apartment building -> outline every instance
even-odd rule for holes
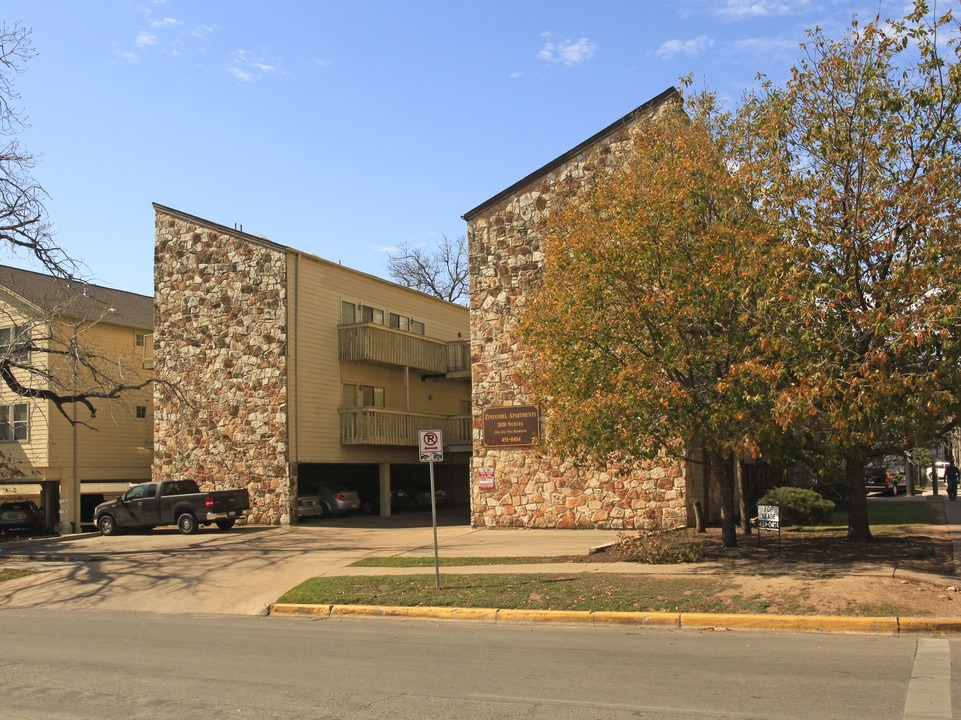
[[[642,529],[682,527],[693,522],[693,499],[700,499],[705,508],[717,507],[716,492],[703,477],[702,465],[664,458],[641,464],[579,462],[555,455],[543,439],[550,436],[550,420],[525,379],[533,364],[517,328],[526,295],[542,283],[544,263],[543,245],[548,235],[548,222],[558,189],[569,183],[586,183],[598,168],[616,167],[634,151],[631,128],[656,116],[662,109],[681,101],[678,91],[670,88],[466,213],[471,281],[471,326],[474,361],[475,444],[473,453],[472,524],[479,527]],[[500,426],[509,426],[511,433],[501,434]]]
[[[381,499],[389,499],[392,478],[428,477],[429,467],[419,461],[418,431],[442,430],[445,460],[435,465],[436,479],[456,498],[468,502],[468,467],[472,444],[470,403],[469,324],[467,309],[257,236],[156,204],[155,286],[156,314],[155,343],[156,363],[154,479],[189,477],[210,489],[247,487],[253,505],[247,523],[281,525],[297,522],[297,496],[321,480],[374,484]],[[390,502],[380,502],[382,515],[390,512]]]
[[[150,386],[125,391],[113,399],[90,397],[91,408],[81,403],[58,404],[51,393],[64,397],[80,393],[106,393],[117,385],[136,386],[148,382],[152,376],[153,299],[149,297],[0,265],[0,359],[12,375],[0,381],[0,497],[32,499],[41,507],[45,530],[80,531],[83,497],[93,502],[112,492],[120,492],[132,482],[148,481],[152,462],[153,392]],[[10,384],[21,386],[16,392]]]

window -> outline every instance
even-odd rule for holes
[[[363,305],[361,309],[362,322],[381,324],[382,326],[384,323],[384,311],[381,309],[371,307]]]
[[[390,313],[389,318],[389,323],[390,327],[406,331],[410,331],[410,318],[394,313]]]
[[[147,416],[147,406],[136,406],[135,410],[135,414],[137,419],[145,419]]]
[[[29,438],[28,406],[23,403],[10,406],[0,406],[0,442],[25,441]]]
[[[357,386],[352,384],[343,384],[342,401],[342,407],[346,408],[357,407]]]
[[[362,401],[361,405],[365,407],[385,407],[385,388],[380,387],[361,385],[359,389]]]
[[[364,407],[385,407],[385,389],[381,387],[363,385],[343,384],[342,403],[343,408]]]
[[[395,313],[389,313],[389,323],[390,327],[411,332],[422,335],[425,335],[425,327],[423,322],[413,320],[406,316]]]
[[[145,347],[145,334],[136,333],[135,336],[135,347]]]
[[[354,304],[350,302],[342,301],[342,311],[341,324],[351,324],[356,322],[356,308]]]
[[[16,326],[0,328],[0,355],[4,356],[8,356],[13,360],[23,362],[28,359],[28,353],[26,346],[29,339],[29,329]]]

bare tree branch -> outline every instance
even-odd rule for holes
[[[390,276],[395,282],[450,302],[465,304],[469,294],[469,271],[467,257],[466,236],[461,236],[453,243],[444,235],[443,241],[434,248],[429,249],[404,243],[398,246],[397,251],[388,255],[387,268]]]
[[[35,55],[30,41],[31,31],[16,24],[11,28],[3,23],[0,27],[0,135],[3,139],[0,143],[0,243],[6,244],[11,254],[22,252],[42,265],[45,270],[58,277],[69,277],[78,274],[79,266],[55,242],[44,204],[48,197],[43,187],[30,176],[36,162],[36,158],[25,150],[15,137],[29,125],[15,104],[19,97],[14,84],[15,76],[23,72],[25,63]]]

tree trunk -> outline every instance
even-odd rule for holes
[[[741,527],[743,534],[748,536],[752,534],[751,519],[751,513],[749,509],[747,497],[745,492],[743,463],[739,460],[735,460],[735,474],[740,516],[741,523]]]
[[[737,546],[735,495],[735,482],[734,459],[732,455],[726,458],[711,450],[710,455],[710,464],[719,485],[721,508],[722,542],[723,546],[732,548]]]
[[[846,477],[848,488],[848,530],[847,539],[856,542],[870,542],[873,538],[870,531],[867,508],[867,494],[864,481],[864,461],[861,457],[856,459],[846,458]]]

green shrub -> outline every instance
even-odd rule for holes
[[[780,525],[816,525],[825,523],[835,508],[835,503],[823,497],[813,490],[786,486],[772,489],[757,501],[757,505],[774,505],[779,506]]]
[[[624,561],[652,564],[673,564],[698,562],[703,558],[705,551],[705,543],[701,541],[692,542],[685,531],[642,531],[636,536],[621,535],[621,539],[615,548]]]

